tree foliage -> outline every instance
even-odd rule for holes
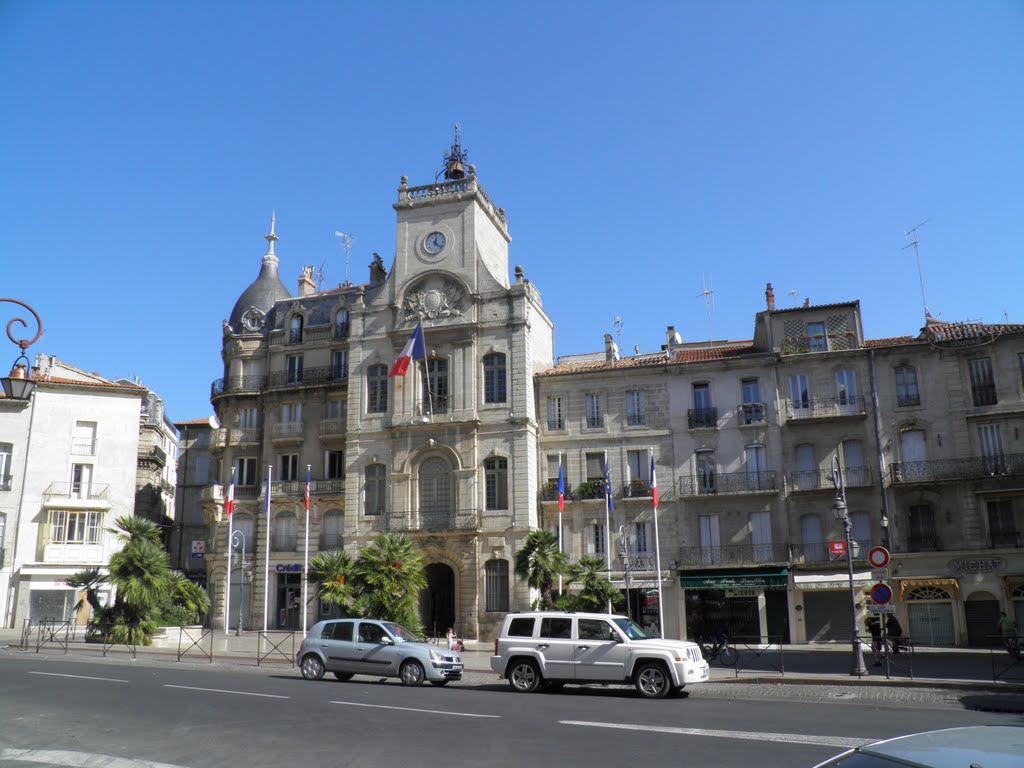
[[[609,604],[614,611],[625,606],[625,598],[621,591],[611,583],[605,572],[606,562],[599,557],[585,556],[569,567],[566,572],[570,589],[574,586],[578,588],[560,597],[557,603],[559,609],[594,612],[607,612]]]
[[[545,611],[553,606],[553,587],[558,575],[567,572],[568,564],[564,554],[559,549],[557,537],[549,531],[537,529],[528,535],[523,547],[516,553],[514,571],[516,576],[525,581],[530,587],[539,590],[539,596],[533,606]]]

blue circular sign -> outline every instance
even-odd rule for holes
[[[874,584],[869,592],[874,603],[883,605],[888,604],[891,600],[893,595],[892,590],[887,584],[882,583]]]

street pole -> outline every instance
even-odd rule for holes
[[[859,677],[868,673],[862,654],[858,636],[856,598],[854,584],[852,541],[852,522],[849,515],[845,495],[845,484],[839,457],[835,454],[832,461],[832,478],[836,491],[836,497],[832,507],[834,516],[842,522],[844,529],[848,570],[851,617],[851,660],[850,675]]]

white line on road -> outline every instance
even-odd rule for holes
[[[350,706],[387,709],[434,714],[464,717],[489,718],[500,719],[500,715],[481,714],[442,710],[434,710],[364,703],[360,702],[331,701],[330,703],[335,704]]]
[[[290,696],[259,693],[221,689],[213,689],[201,687],[186,686],[180,685],[165,684],[163,687],[188,690],[241,695],[282,699],[287,699],[291,698]]]
[[[103,768],[184,768],[178,765],[142,760],[130,759],[92,753],[58,750],[8,749],[2,749],[0,753],[0,761],[17,761],[39,763],[75,768],[82,767],[103,766]]]
[[[604,728],[656,732],[679,735],[686,735],[775,742],[794,743],[846,748],[854,748],[878,739],[869,738],[857,738],[766,732],[753,732],[711,729],[686,728],[632,724],[610,723],[564,720],[559,724]]]
[[[124,683],[129,683],[130,681],[121,679],[117,679],[79,675],[44,672],[33,671],[29,671],[29,674],[45,676],[52,676],[70,678],[91,680]]]

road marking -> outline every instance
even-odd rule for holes
[[[201,687],[186,686],[180,685],[165,684],[163,687],[188,690],[241,695],[282,699],[287,699],[291,698],[290,696],[240,691],[221,689],[213,689]]]
[[[631,730],[672,734],[726,738],[735,739],[792,743],[851,748],[860,746],[878,740],[871,738],[857,738],[780,733],[751,732],[713,729],[683,728],[677,727],[564,720],[560,724],[590,727]]]
[[[17,761],[41,763],[75,768],[91,766],[103,766],[103,768],[185,768],[179,765],[131,759],[91,753],[57,750],[3,749],[0,753],[0,761]]]
[[[121,679],[117,679],[79,675],[46,672],[31,671],[27,674],[46,676],[52,676],[70,678],[91,680],[124,683],[129,683],[130,681]]]
[[[359,702],[332,701],[329,703],[350,706],[365,707],[425,713],[463,717],[486,718],[501,719],[500,715],[470,713],[442,710],[434,710],[364,703]]]

